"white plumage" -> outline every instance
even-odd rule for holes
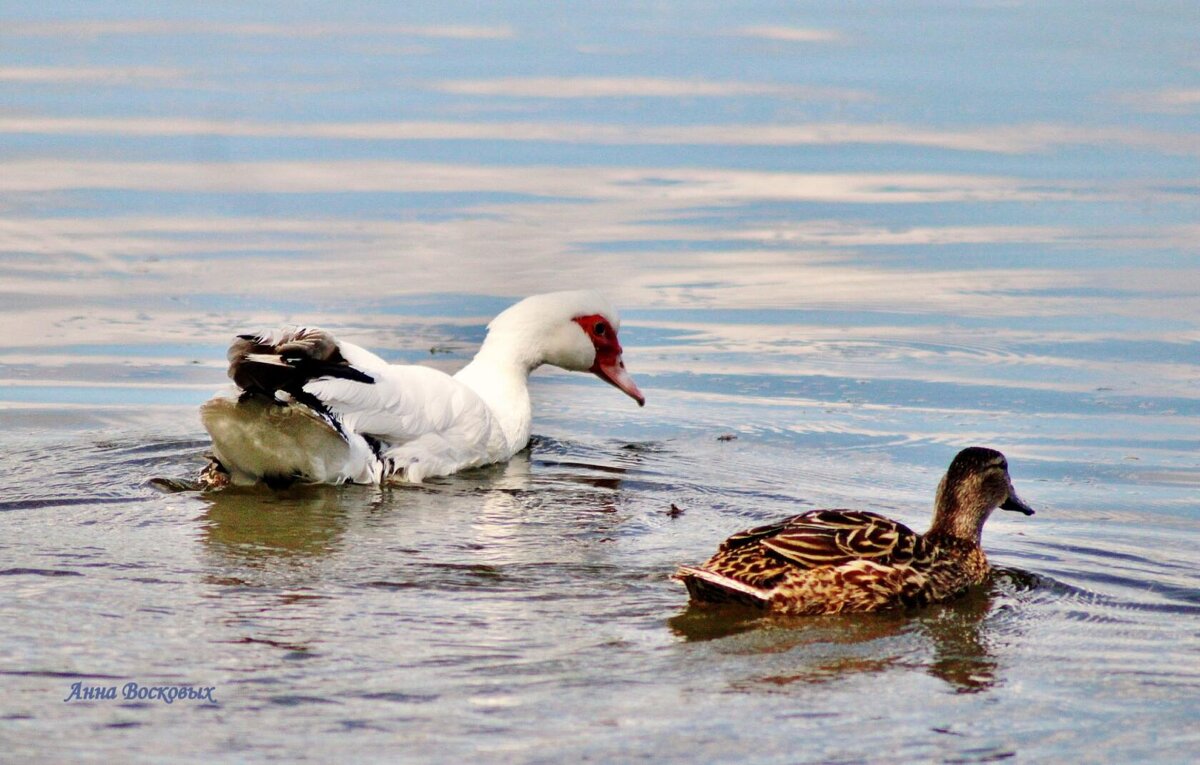
[[[215,462],[202,477],[207,485],[256,482],[377,483],[392,477],[412,482],[510,458],[528,444],[532,415],[527,383],[529,374],[544,362],[570,370],[593,372],[643,404],[645,400],[624,367],[618,337],[619,317],[601,296],[588,290],[532,296],[504,311],[490,323],[486,339],[472,362],[453,376],[428,367],[390,364],[369,351],[314,328],[289,328],[265,334],[240,336],[229,349],[230,375],[236,386],[201,406],[201,419],[212,437]]]

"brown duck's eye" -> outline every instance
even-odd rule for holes
[[[604,336],[607,331],[607,326],[605,322],[601,321],[596,323],[594,327],[594,334],[598,336]]]

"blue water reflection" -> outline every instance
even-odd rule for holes
[[[51,743],[87,740],[101,754],[146,760],[203,738],[195,757],[370,758],[404,743],[437,741],[439,757],[539,762],[549,756],[758,762],[988,759],[1190,761],[1198,677],[1194,669],[1200,376],[1199,4],[1041,3],[573,3],[403,4],[290,2],[154,5],[121,1],[8,4],[0,9],[0,380],[1,557],[0,672],[7,677],[0,715],[20,760],[67,759]],[[581,286],[601,287],[623,309],[625,358],[649,400],[637,411],[594,381],[546,369],[534,376],[536,446],[507,466],[419,488],[202,497],[154,492],[146,478],[194,476],[205,448],[195,406],[225,382],[224,341],[234,333],[290,322],[321,324],[394,360],[454,370],[473,354],[489,318],[522,294]],[[921,526],[940,471],[955,449],[978,441],[1004,449],[1035,519],[990,521],[987,546],[1007,570],[977,602],[908,619],[784,626],[691,615],[665,574],[737,528],[816,505],[867,505]],[[58,674],[223,683],[229,713],[45,705]]]

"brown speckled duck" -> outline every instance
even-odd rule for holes
[[[698,567],[681,567],[674,576],[685,584],[693,601],[707,603],[740,602],[791,616],[872,611],[918,606],[951,599],[985,580],[990,568],[980,544],[983,525],[996,507],[1031,515],[1035,512],[1018,497],[1012,485],[1004,455],[990,448],[972,447],[962,450],[953,460],[937,490],[933,522],[928,532],[919,535],[900,523],[871,512],[839,509],[810,511],[775,523],[746,530],[727,539],[712,558]]]

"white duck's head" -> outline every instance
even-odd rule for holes
[[[572,371],[589,371],[623,391],[642,406],[646,400],[625,368],[618,334],[620,319],[615,309],[598,293],[587,290],[549,293],[531,296],[504,310],[489,323],[487,336],[480,353],[504,353],[531,370],[545,363]]]

